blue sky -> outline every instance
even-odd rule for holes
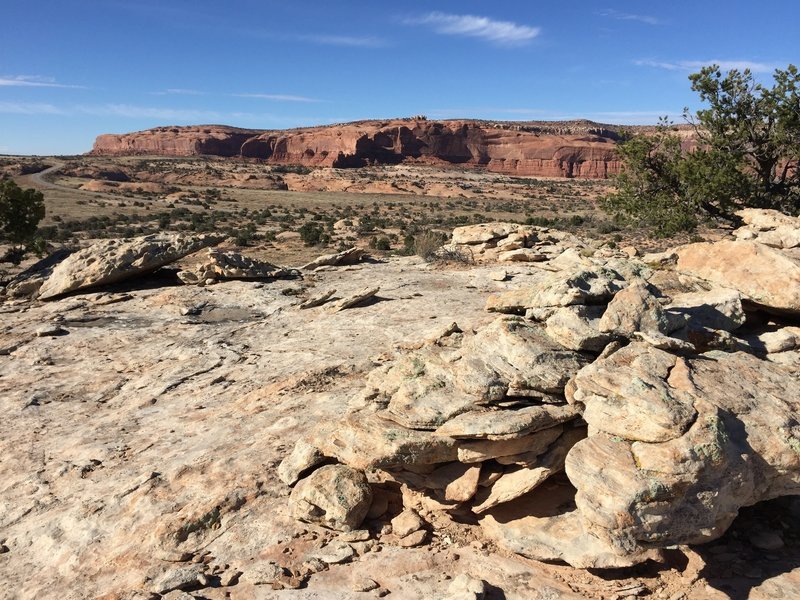
[[[173,0],[3,0],[3,38],[0,47],[0,153],[64,154],[88,152],[97,134],[128,132],[160,125],[213,123],[268,129],[425,114],[430,118],[482,118],[511,120],[585,118],[611,123],[654,123],[661,114],[679,115],[683,107],[699,108],[686,76],[712,60],[728,68],[749,67],[767,82],[773,69],[800,63],[800,37],[796,28],[796,1],[773,0],[764,6],[750,0],[714,2],[700,0],[548,3],[536,1],[478,2],[369,1]]]

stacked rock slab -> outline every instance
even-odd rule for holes
[[[797,394],[800,366],[800,329],[791,324],[800,312],[792,300],[800,291],[794,272],[800,265],[792,256],[780,253],[784,286],[767,286],[766,274],[777,250],[753,241],[744,261],[729,252],[729,245],[743,242],[688,245],[674,250],[678,271],[653,271],[635,259],[615,256],[587,259],[568,249],[544,264],[531,266],[533,285],[490,296],[486,310],[502,314],[476,331],[464,333],[455,327],[414,350],[406,351],[368,376],[365,392],[341,422],[320,424],[285,460],[279,472],[288,485],[321,477],[318,466],[333,461],[365,474],[368,480],[399,482],[407,492],[425,495],[431,507],[475,513],[486,535],[513,552],[539,560],[562,560],[579,567],[616,568],[658,557],[660,549],[678,544],[701,543],[721,536],[742,507],[783,495],[800,494],[800,398]],[[507,224],[490,224],[459,233],[458,241],[506,238],[515,230]],[[324,511],[307,511],[304,519],[325,522]],[[704,267],[693,257],[703,252],[715,267]],[[564,471],[574,489],[552,475]]]
[[[296,271],[281,268],[266,262],[234,252],[215,249],[209,249],[206,259],[192,270],[185,270],[178,273],[178,277],[185,283],[203,286],[223,280],[237,279],[246,280],[269,280],[290,278],[296,275]]]
[[[499,222],[460,227],[454,229],[451,242],[443,247],[444,251],[470,257],[477,262],[543,262],[558,256],[567,248],[578,249],[586,248],[585,244],[574,235],[549,228]]]
[[[78,290],[115,283],[154,271],[200,249],[217,244],[225,238],[217,235],[205,235],[189,237],[182,234],[160,234],[136,238],[103,240],[71,254],[56,266],[41,286],[38,293],[40,299],[53,299]]]

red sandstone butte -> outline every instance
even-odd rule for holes
[[[603,178],[619,172],[620,163],[614,147],[620,136],[619,128],[597,124],[589,121],[516,123],[467,120],[431,121],[421,117],[380,121],[364,121],[335,125],[277,131],[252,130],[216,125],[179,127],[163,127],[127,134],[107,134],[98,136],[90,155],[224,156],[259,159],[269,163],[344,168],[407,162],[437,165],[484,166],[488,171],[520,176]]]

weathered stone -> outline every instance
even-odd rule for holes
[[[517,410],[474,411],[462,414],[452,419],[436,430],[433,435],[440,437],[462,439],[477,439],[504,440],[522,437],[535,432],[556,426],[561,423],[574,419],[579,414],[574,407],[568,405],[564,406],[545,405],[527,407]]]
[[[554,273],[536,287],[494,294],[488,298],[486,309],[491,312],[522,313],[527,309],[539,307],[555,307],[582,304],[599,304],[609,301],[624,285],[621,276],[613,270],[604,268],[595,268]]]
[[[446,600],[482,600],[485,596],[487,592],[487,587],[484,581],[470,576],[463,573],[453,579],[449,585],[447,591],[448,595]]]
[[[566,459],[567,474],[578,490],[576,501],[581,516],[588,523],[587,527],[607,538],[617,554],[637,553],[645,545],[700,543],[721,536],[741,508],[763,500],[800,492],[800,429],[795,418],[798,405],[795,378],[781,368],[746,353],[709,352],[696,358],[680,359],[640,344],[633,344],[583,370],[576,378],[578,394],[586,404],[584,418],[589,424],[590,437],[578,443]],[[647,393],[638,386],[607,386],[605,393],[599,383],[611,371],[629,379],[647,381]],[[631,419],[627,409],[618,410],[619,406],[635,407],[642,416]],[[657,429],[648,430],[651,420],[663,423]],[[662,427],[670,419],[674,425]]]
[[[774,331],[770,331],[754,335],[744,336],[744,340],[753,351],[760,353],[769,353],[767,354],[786,352],[800,347],[800,327],[784,327]]]
[[[354,247],[335,254],[323,255],[302,266],[301,269],[306,270],[312,270],[324,266],[337,266],[354,264],[360,262],[365,257],[366,253],[363,249]]]
[[[406,548],[410,548],[422,545],[428,539],[428,533],[425,529],[420,529],[403,537],[398,540],[398,546]]]
[[[497,259],[501,262],[540,262],[548,260],[548,256],[534,249],[521,247],[514,249],[509,249],[499,253]]]
[[[298,308],[302,310],[320,306],[324,304],[333,296],[337,289],[331,289],[324,292],[312,296],[298,305]]]
[[[477,490],[481,470],[479,465],[471,465],[460,462],[453,462],[438,468],[426,477],[425,487],[429,489],[443,490],[445,502],[465,502],[474,496]]]
[[[277,472],[280,479],[287,485],[294,485],[305,471],[324,462],[325,458],[319,449],[309,444],[302,439],[297,441],[293,449],[292,453],[283,460],[278,467]]]
[[[753,241],[721,241],[713,243],[698,243],[679,247],[675,251],[678,255],[677,270],[706,280],[718,286],[736,289],[742,294],[744,299],[762,307],[788,313],[800,313],[800,263],[778,250]]]
[[[558,308],[553,315],[546,320],[546,331],[549,336],[564,347],[573,350],[580,351],[599,352],[614,338],[610,334],[599,330],[600,319],[605,307],[578,305]]]
[[[469,463],[480,462],[500,457],[516,455],[525,453],[532,454],[541,454],[563,433],[563,427],[556,426],[540,430],[532,434],[506,440],[484,440],[460,442],[458,448],[458,460],[462,463]]]
[[[370,288],[365,288],[341,299],[331,306],[331,312],[337,312],[354,307],[375,296],[380,289],[380,287],[372,287]]]
[[[216,249],[209,249],[206,260],[192,269],[179,272],[178,276],[185,284],[202,286],[210,282],[233,279],[250,280],[268,280],[294,277],[296,272],[289,269],[284,269],[263,261],[258,260],[235,252]]]
[[[363,472],[343,465],[328,465],[320,468],[295,486],[290,497],[290,507],[293,517],[304,521],[321,523],[334,529],[347,530],[357,528],[363,521],[370,507],[372,499],[372,492]]]
[[[394,468],[406,465],[442,463],[457,460],[457,451],[456,440],[442,436],[435,435],[431,432],[408,429],[373,413],[357,413],[347,416],[342,422],[323,423],[314,430],[309,437],[310,443],[318,447],[324,455],[336,458],[344,463],[360,469],[379,468]]]
[[[611,333],[630,338],[634,332],[640,331],[646,333],[660,333],[666,335],[684,326],[685,322],[684,316],[665,311],[647,283],[643,282],[636,282],[616,294],[609,304],[598,324],[599,331]]]
[[[505,317],[496,320],[482,329],[472,338],[465,342],[464,351],[481,357],[482,361],[513,388],[536,390],[549,394],[562,394],[564,386],[571,376],[590,361],[587,356],[565,349],[555,342],[545,333],[544,328],[515,317]]]
[[[658,560],[661,553],[657,550],[645,550],[637,548],[633,553],[616,553],[614,548],[602,538],[586,530],[584,522],[579,513],[574,512],[553,516],[519,516],[509,519],[504,516],[497,516],[493,512],[484,516],[480,524],[485,533],[506,549],[531,559],[550,561],[560,560],[578,568],[615,568],[626,567],[640,563],[650,559]]]
[[[137,238],[119,240],[115,239],[103,240],[71,254],[56,266],[39,290],[39,299],[52,299],[82,289],[115,283],[154,271],[200,249],[219,243],[224,237],[215,235],[207,235],[187,237],[182,234],[154,235]]]
[[[309,558],[318,560],[326,564],[340,564],[348,561],[355,556],[355,552],[352,546],[344,541],[340,540],[334,540],[321,548],[310,553]]]
[[[453,230],[452,239],[452,244],[461,244],[476,245],[505,238],[511,234],[521,230],[523,226],[513,223],[508,223],[496,222],[458,227]]]
[[[392,529],[393,534],[400,538],[404,537],[423,528],[424,522],[413,509],[405,509],[391,521]]]
[[[241,577],[242,580],[254,585],[268,585],[283,576],[284,572],[281,566],[272,561],[258,561],[248,565]]]
[[[151,583],[150,589],[157,594],[165,594],[174,590],[182,590],[200,585],[199,579],[203,576],[203,569],[200,565],[167,571]]]
[[[480,514],[498,505],[515,499],[535,489],[551,476],[564,469],[564,462],[567,454],[576,443],[585,437],[586,433],[583,429],[571,429],[564,433],[560,439],[553,443],[550,449],[540,457],[531,459],[532,465],[509,470],[489,488],[481,491],[476,499],[479,503],[472,508],[473,512]]]
[[[693,329],[705,328],[732,332],[745,323],[745,316],[741,301],[741,294],[733,289],[716,288],[707,292],[698,292],[679,294],[672,297],[672,301],[667,307],[667,312],[681,314],[686,318],[688,326]]]
[[[644,342],[653,347],[662,350],[674,352],[696,352],[697,349],[693,342],[688,341],[673,337],[667,336],[657,332],[651,332],[647,333],[638,331],[631,336],[633,340]]]
[[[583,416],[590,426],[614,435],[629,435],[633,439],[653,442],[666,441],[683,435],[697,415],[693,407],[693,397],[674,380],[684,363],[674,356],[641,343],[634,343],[619,350],[607,358],[599,360],[580,371],[575,378],[576,391],[572,395],[574,401],[587,405]]]

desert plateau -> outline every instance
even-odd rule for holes
[[[624,0],[601,6],[506,3],[302,3],[157,0],[81,3],[68,1],[4,6],[5,52],[0,76],[0,600],[786,600],[800,598],[800,82],[794,5],[776,0],[767,11],[751,3],[646,5]]]

